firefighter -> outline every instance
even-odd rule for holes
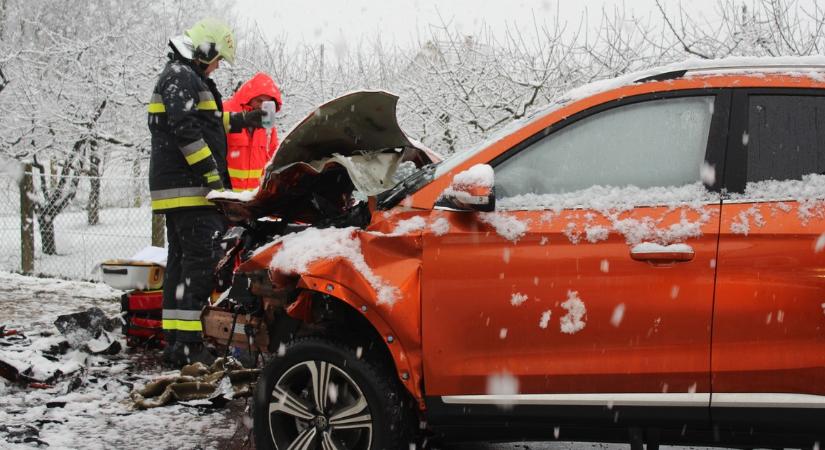
[[[278,142],[277,130],[273,126],[272,130],[248,128],[228,133],[227,138],[228,154],[227,163],[232,189],[236,191],[252,190],[258,187],[263,170],[277,148]],[[281,92],[271,77],[262,72],[256,74],[239,88],[233,96],[225,102],[225,110],[235,112],[246,112],[260,110],[264,101],[274,101],[276,111],[280,111],[282,105]]]
[[[183,34],[170,39],[169,59],[159,77],[148,106],[148,122],[152,145],[149,180],[153,213],[165,215],[168,246],[168,253],[163,292],[163,329],[167,343],[163,356],[164,363],[175,368],[195,361],[209,364],[215,359],[203,345],[200,312],[214,290],[213,271],[221,255],[217,239],[225,229],[224,219],[205,196],[212,190],[222,190],[230,185],[226,164],[226,130],[261,126],[262,111],[224,115],[221,96],[215,84],[209,77],[223,59],[232,65],[235,54],[235,43],[230,28],[216,19],[207,18],[198,22]]]

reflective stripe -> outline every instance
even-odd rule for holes
[[[212,152],[208,146],[204,146],[196,152],[186,155],[185,158],[188,164],[192,165],[196,164],[201,161],[212,156]]]
[[[223,112],[223,123],[225,131],[225,132],[229,132],[230,128],[230,117],[231,117],[229,112]]]
[[[201,312],[200,310],[182,310],[164,309],[162,313],[163,319],[170,319],[193,320],[200,320]]]
[[[148,113],[155,114],[161,113],[165,113],[166,112],[165,107],[163,103],[149,103],[147,109]]]
[[[214,100],[211,100],[207,101],[202,101],[197,104],[196,109],[199,110],[217,110],[217,104]]]
[[[215,205],[202,196],[196,197],[182,197],[157,200],[152,200],[152,209],[156,211],[161,210],[189,207],[204,206],[210,206]]]
[[[177,310],[177,318],[181,320],[193,320],[200,321],[201,314],[201,310]]]
[[[154,190],[150,192],[152,200],[159,200],[183,197],[204,196],[210,192],[211,188],[203,186],[198,187],[176,188],[161,190]]]
[[[192,331],[196,332],[203,330],[201,320],[191,320],[169,319],[162,319],[162,328],[165,330]]]
[[[232,191],[235,192],[242,192],[253,191],[257,188],[253,187],[251,188],[233,188]]]
[[[220,180],[220,175],[216,173],[212,173],[205,175],[206,182],[209,183],[211,183]]]
[[[254,169],[246,170],[229,168],[228,170],[230,177],[235,178],[247,179],[252,178],[260,178],[262,174],[262,169]]]
[[[185,157],[200,150],[207,145],[203,139],[199,139],[188,144],[181,147],[180,148]]]
[[[175,322],[177,322],[177,330],[184,331],[202,331],[203,329],[202,324],[200,320],[183,320],[179,319]]]

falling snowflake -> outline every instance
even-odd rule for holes
[[[624,314],[625,310],[625,304],[620,302],[614,309],[610,322],[615,327],[619,327],[623,319]]]
[[[539,324],[540,328],[545,329],[548,327],[552,312],[551,310],[547,310],[542,313]]]
[[[825,247],[825,233],[819,235],[814,244],[814,253],[818,253],[822,252]]]
[[[715,170],[714,166],[710,164],[705,160],[700,168],[700,177],[704,184],[710,186],[715,185]]]
[[[492,374],[487,377],[487,386],[486,393],[494,398],[499,406],[504,407],[509,407],[513,404],[511,398],[519,393],[519,383],[518,379],[508,372],[505,371]]]

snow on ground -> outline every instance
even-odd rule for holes
[[[0,448],[18,449],[38,447],[36,442],[21,442],[25,436],[35,437],[53,449],[71,448],[98,449],[121,448],[170,448],[179,449],[240,447],[248,431],[239,423],[246,402],[242,399],[233,401],[228,408],[212,410],[178,405],[142,411],[133,410],[127,396],[133,387],[139,387],[157,376],[171,373],[161,370],[159,363],[159,351],[125,351],[113,356],[87,355],[84,369],[72,387],[73,376],[69,376],[44,389],[36,389],[20,386],[0,377]],[[23,333],[33,342],[29,349],[43,346],[55,341],[59,334],[53,324],[58,315],[86,310],[91,307],[98,307],[111,316],[120,313],[120,292],[99,284],[22,276],[0,271],[0,324]],[[0,347],[5,352],[24,350],[17,345]],[[237,431],[236,439],[230,442]]]
[[[43,255],[39,227],[35,218],[35,273],[72,278],[97,280],[100,275],[93,269],[102,261],[108,259],[128,258],[141,249],[151,244],[151,210],[147,207],[140,208],[108,208],[100,210],[100,224],[92,226],[87,225],[86,211],[73,211],[61,213],[55,221],[57,255]],[[20,216],[15,210],[8,214],[4,211],[0,216],[0,270],[13,271],[20,270]]]

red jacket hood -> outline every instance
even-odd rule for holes
[[[229,101],[241,107],[245,107],[251,99],[260,95],[266,95],[274,98],[276,103],[276,110],[280,111],[282,104],[281,92],[272,78],[263,72],[259,72],[240,87]]]

